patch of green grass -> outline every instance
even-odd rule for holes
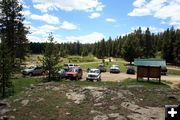
[[[31,84],[35,85],[41,82],[42,80],[38,78],[32,77],[19,77],[21,78],[12,79],[13,84],[14,86],[14,90],[15,94],[16,94],[22,91],[26,88],[30,86]]]
[[[174,84],[171,82],[166,80],[162,80],[163,83],[168,84]]]
[[[59,82],[61,83],[59,84],[65,84],[69,86],[87,86],[102,87],[118,87],[122,85],[117,82],[108,82],[110,81],[104,82],[98,82],[84,81],[68,81],[64,80]]]
[[[156,52],[155,57],[155,58],[160,59],[162,58],[162,54],[159,50],[159,52]]]
[[[158,88],[170,88],[167,84],[167,83],[163,81],[160,83],[159,84],[158,80],[149,80],[151,81],[143,80],[138,80],[138,81],[135,79],[126,79],[126,80],[119,82],[103,81],[99,82],[83,81],[65,81],[67,80],[60,81],[60,84],[64,84],[72,86],[89,86],[100,87],[115,88],[127,88],[127,89],[132,87],[135,88],[137,87],[138,89],[138,87],[143,88],[153,88],[151,89]]]
[[[97,68],[98,64],[102,63],[101,62],[97,62],[93,63],[89,62],[90,63],[82,63],[77,65],[80,65],[82,69],[87,70],[87,68]]]
[[[180,75],[180,71],[179,70],[175,70],[169,69],[168,70],[167,74],[170,75]]]
[[[127,69],[125,64],[124,61],[117,61],[115,62],[105,62],[105,66],[108,72],[109,70],[110,72],[110,67],[114,64],[120,65],[119,66],[121,72],[126,72]],[[85,70],[88,68],[97,68],[99,64],[103,64],[100,62],[92,63],[90,62],[88,63],[82,64],[84,63],[80,64],[79,65]]]
[[[146,80],[145,80],[141,79],[143,80],[138,80],[138,81],[135,79],[127,79],[121,82],[119,83],[121,83],[123,87],[127,88],[134,87],[140,87],[149,88],[147,89],[152,88],[170,88],[166,83],[166,82],[161,81],[161,82],[160,84],[158,80],[153,80],[153,79],[148,81]]]
[[[41,54],[33,54],[29,55],[29,57],[26,57],[26,61],[29,62],[35,61],[39,61],[39,59],[42,59],[43,55]]]
[[[68,61],[68,62],[75,63],[88,62],[93,62],[97,61],[93,55],[90,55],[86,56],[69,56],[67,57]]]

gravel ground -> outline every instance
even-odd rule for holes
[[[128,78],[136,79],[136,74],[134,75],[124,73],[114,74],[107,72],[103,73],[102,72],[101,77],[102,81],[122,81]],[[169,75],[165,76],[161,76],[161,80],[165,80],[173,83],[174,84],[179,84],[180,82],[180,76],[172,75]],[[84,72],[83,75],[82,80],[86,80],[87,74],[87,72]]]

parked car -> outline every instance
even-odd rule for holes
[[[65,77],[70,79],[74,79],[77,80],[82,78],[83,72],[81,68],[79,67],[72,67],[74,68],[70,68],[68,72],[65,73]]]
[[[161,66],[161,75],[166,75],[167,71],[167,70],[166,66]]]
[[[135,74],[135,67],[133,66],[127,66],[127,72],[125,73],[130,74]]]
[[[29,76],[37,75],[41,75],[45,74],[45,69],[42,68],[44,67],[35,66],[37,67],[32,66],[34,67],[25,68],[27,69],[22,70],[22,74],[25,75],[31,75]]]
[[[110,68],[110,73],[120,73],[120,70],[119,65],[112,65]]]
[[[87,75],[86,80],[90,80],[93,81],[94,80],[101,81],[101,73],[99,69],[90,69],[88,72],[88,77]]]
[[[67,72],[63,69],[61,69],[57,71],[52,75],[52,78],[56,79],[60,80],[58,79],[65,78],[65,73]]]
[[[106,72],[106,69],[104,64],[99,64],[97,68],[98,70],[99,68],[100,72]]]
[[[77,67],[77,65],[72,63],[67,63],[65,64],[64,65],[64,69],[67,70],[68,70],[74,67]]]

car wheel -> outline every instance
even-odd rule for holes
[[[33,76],[33,73],[29,73],[29,76]]]
[[[78,78],[79,80],[78,75],[75,80],[78,80]]]
[[[41,75],[45,75],[45,74],[44,70]]]

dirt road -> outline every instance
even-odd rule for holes
[[[103,73],[102,73],[101,77],[102,81],[122,81],[128,78],[136,79],[136,75],[132,75],[124,73],[114,74],[107,72]],[[174,84],[179,84],[180,82],[180,76],[172,75],[169,75],[165,76],[161,76],[161,80],[164,80],[172,82]],[[86,80],[87,72],[84,72],[83,77],[83,78],[81,79]]]

